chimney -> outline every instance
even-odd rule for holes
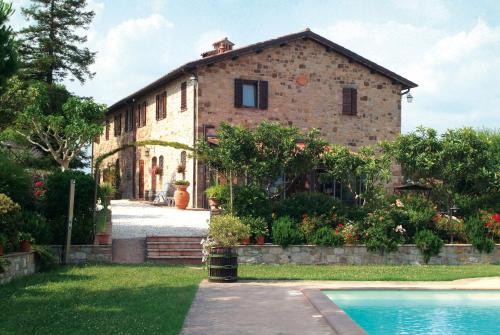
[[[234,44],[225,37],[224,39],[216,42],[212,44],[214,48],[215,49],[202,53],[201,57],[202,56],[204,58],[210,56],[220,54],[233,49]]]

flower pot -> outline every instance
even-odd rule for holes
[[[4,254],[4,247],[1,243],[0,245],[0,256],[3,256]]]
[[[31,242],[26,240],[22,240],[21,242],[20,240],[20,251],[23,252],[30,252],[31,250]]]
[[[256,241],[257,245],[264,245],[265,241],[265,236],[261,235],[260,235],[256,237]]]
[[[175,204],[178,209],[185,209],[189,203],[190,197],[189,193],[187,191],[188,186],[186,185],[176,185],[177,189],[174,194]]]
[[[218,209],[220,204],[220,201],[218,199],[214,198],[209,198],[208,201],[210,208],[210,209],[215,210],[213,209]]]
[[[230,248],[212,248],[208,260],[208,278],[210,282],[233,282],[237,281],[237,274],[238,264],[237,255],[234,249]]]
[[[111,235],[106,233],[102,233],[100,234],[96,234],[96,238],[99,245],[107,245],[111,244]]]
[[[247,239],[242,239],[241,242],[243,245],[249,245],[250,243],[250,238],[245,238]]]

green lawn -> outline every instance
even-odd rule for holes
[[[174,266],[141,265],[137,266],[111,265],[91,265],[78,267],[60,267],[52,271],[22,278],[0,288],[0,334],[177,334],[180,330],[199,283],[205,276],[205,270],[201,268]],[[500,276],[500,265],[444,266],[303,266],[286,265],[278,266],[255,265],[240,266],[240,275],[242,279],[295,279],[318,280],[450,280],[471,277]]]

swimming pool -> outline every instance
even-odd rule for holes
[[[500,290],[487,291],[451,290],[324,290],[323,292],[329,298],[370,335],[409,334],[420,335],[427,334],[468,334],[500,334]]]

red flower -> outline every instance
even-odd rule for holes
[[[500,222],[500,214],[493,214],[491,218],[496,221],[499,222]]]
[[[38,197],[36,198],[40,197],[40,196],[42,192],[40,190],[36,190],[34,193],[35,197]]]
[[[487,228],[491,228],[492,227],[494,223],[491,221],[487,222],[486,221],[485,225]]]
[[[44,185],[43,181],[38,181],[35,183],[35,187],[43,187]]]
[[[339,223],[338,226],[338,228],[342,228],[343,227],[342,223]]]

